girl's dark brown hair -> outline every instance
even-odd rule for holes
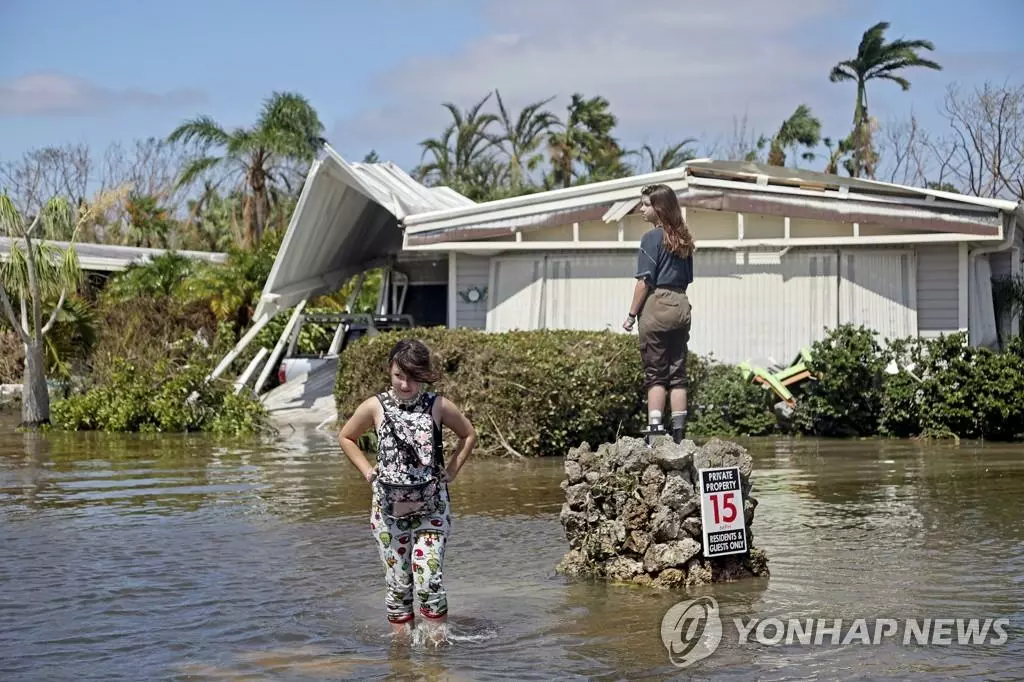
[[[429,384],[434,383],[440,379],[440,371],[436,369],[430,349],[421,341],[414,339],[400,340],[391,350],[388,357],[388,371],[395,363],[410,378],[416,381]]]
[[[647,185],[641,189],[641,194],[648,197],[652,208],[658,218],[658,222],[665,232],[665,249],[672,253],[684,258],[692,254],[695,250],[695,244],[692,236],[683,218],[677,195],[673,189],[664,184]]]

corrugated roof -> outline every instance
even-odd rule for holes
[[[938,229],[958,230],[962,227],[972,227],[985,234],[997,232],[1001,223],[998,213],[1017,210],[1018,202],[978,197],[802,170],[745,162],[733,162],[698,159],[674,169],[537,193],[473,205],[410,215],[403,219],[410,243],[443,233],[458,234],[463,241],[474,227],[488,233],[495,224],[524,228],[548,222],[546,218],[557,212],[605,205],[604,220],[614,222],[635,210],[640,189],[647,184],[664,183],[674,188],[685,206],[703,201],[711,210],[734,210],[754,212],[753,208],[725,208],[713,204],[716,197],[735,206],[759,206],[767,212],[805,208],[804,212],[819,218],[857,221],[863,215],[866,222],[897,220],[908,228],[929,229],[923,225],[931,220]]]
[[[322,154],[311,167],[298,202],[255,313],[255,317],[293,307],[303,300],[337,290],[350,276],[388,262],[402,250],[402,233],[398,225],[398,218],[411,214],[476,205],[473,201],[448,188],[429,188],[418,182],[393,163],[349,163],[326,144]]]
[[[738,161],[696,160],[685,163],[692,177],[718,177],[725,180],[757,181],[762,178],[764,184],[810,189],[826,189],[837,190],[844,187],[868,194],[872,193],[909,198],[933,198],[969,204],[1011,212],[1016,209],[1018,202],[995,198],[980,197],[867,179],[847,177],[815,171]]]

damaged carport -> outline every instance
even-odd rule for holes
[[[338,290],[350,278],[376,268],[390,265],[401,251],[403,236],[398,221],[408,214],[463,206],[474,202],[447,188],[428,188],[417,182],[392,163],[349,163],[325,143],[321,153],[311,166],[294,212],[255,311],[251,327],[207,378],[211,380],[220,376],[274,317],[283,311],[294,309],[289,320],[255,383],[257,395],[283,352],[288,338],[306,303],[312,298]],[[250,365],[235,384],[240,391],[263,358],[260,354]]]

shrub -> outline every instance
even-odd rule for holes
[[[202,338],[209,344],[217,334],[217,321],[205,304],[200,302],[184,304],[169,296],[150,297],[141,296],[129,302],[112,302],[101,304],[97,311],[98,338],[89,360],[94,380],[104,382],[118,363],[124,361],[144,372],[162,360],[172,357],[184,362],[195,352],[202,352],[204,343],[198,340]]]
[[[926,340],[902,340],[893,346],[893,355],[902,371],[887,379],[880,431],[885,435],[975,438],[1014,440],[1024,435],[1024,340],[1013,338],[1004,353],[968,345],[965,334],[959,333]]]
[[[729,364],[709,364],[705,375],[699,386],[699,401],[687,401],[697,408],[688,410],[692,414],[687,431],[688,437],[712,435],[726,437],[767,435],[776,431],[778,421],[771,408],[772,393],[744,378],[737,367]]]
[[[897,371],[884,377],[884,387],[879,422],[879,433],[886,436],[903,437],[917,436],[920,432],[920,408],[925,395],[918,373],[924,365],[924,355],[927,350],[926,340],[916,337],[891,340],[885,356],[888,361],[894,363]]]
[[[458,405],[477,428],[481,453],[498,453],[511,449],[524,456],[561,455],[584,440],[593,444],[614,441],[619,434],[636,434],[645,427],[646,400],[642,387],[642,367],[636,339],[623,334],[564,330],[520,331],[496,334],[473,330],[437,328],[416,329],[414,334],[432,348],[444,376],[434,388]],[[346,419],[361,401],[389,387],[386,356],[397,341],[410,333],[397,331],[359,339],[341,355],[335,391],[340,420]],[[689,365],[692,386],[705,365],[691,353]]]
[[[876,339],[877,333],[862,326],[855,327],[848,324],[839,326],[829,331],[825,338],[812,344],[809,368],[817,380],[807,383],[798,402],[793,422],[803,432],[814,435],[838,437],[872,435],[877,432],[882,405],[884,360],[881,347]]]
[[[180,364],[167,357],[144,370],[123,359],[114,360],[105,380],[84,392],[55,402],[51,411],[51,423],[64,430],[92,430],[126,432],[185,432],[202,431],[225,435],[241,435],[257,433],[268,429],[266,413],[261,403],[245,394],[236,396],[226,382],[204,382],[211,365],[207,362]],[[192,401],[187,400],[194,392],[197,397]]]

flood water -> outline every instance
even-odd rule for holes
[[[1024,669],[1024,446],[861,441],[782,440],[745,442],[754,457],[755,543],[769,555],[772,577],[685,593],[570,582],[553,571],[566,546],[559,520],[562,461],[471,460],[451,488],[454,533],[444,567],[451,611],[451,641],[441,648],[390,641],[384,616],[383,575],[368,528],[368,488],[329,435],[291,432],[272,443],[228,446],[203,437],[121,437],[80,434],[26,435],[12,432],[10,419],[0,423],[0,673],[1,680],[638,679],[1023,679]],[[903,644],[898,634],[877,645],[739,644],[733,618],[855,619],[924,618],[1010,618],[1006,643],[960,646],[954,624],[952,646]],[[713,655],[684,669],[673,665],[661,637],[661,620],[670,606],[699,593],[717,598],[723,621],[722,642]]]

